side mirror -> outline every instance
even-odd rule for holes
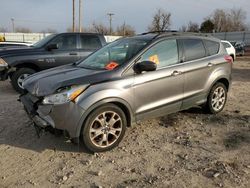
[[[54,43],[50,44],[45,48],[49,51],[50,51],[54,49],[58,49],[59,48],[58,44]]]
[[[157,67],[157,64],[151,61],[143,61],[141,62],[140,62],[134,65],[134,71],[139,74],[143,72],[144,71],[148,72],[149,71],[155,71]]]

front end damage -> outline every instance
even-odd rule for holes
[[[0,60],[0,80],[3,81],[7,79],[8,77],[9,70],[8,69],[8,65],[1,57]]]
[[[78,124],[82,115],[84,112],[84,110],[76,104],[72,102],[66,103],[67,104],[55,105],[50,104],[46,105],[42,104],[42,99],[41,97],[39,98],[29,93],[20,96],[20,100],[24,106],[24,108],[29,117],[34,125],[39,136],[41,130],[51,130],[51,129],[64,131],[65,135],[66,135],[70,138],[76,140],[79,136],[77,132],[77,129],[79,125]]]

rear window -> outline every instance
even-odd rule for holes
[[[82,49],[90,50],[94,50],[98,49],[102,47],[102,45],[99,38],[96,36],[81,35],[80,38]]]
[[[222,42],[223,46],[226,48],[230,48],[231,47],[228,43],[224,42]]]
[[[189,61],[205,57],[206,53],[205,48],[201,39],[182,39],[184,51],[185,59],[185,61]]]
[[[206,47],[208,54],[207,55],[209,56],[217,54],[219,51],[219,43],[214,41],[206,40],[204,40],[204,43]]]

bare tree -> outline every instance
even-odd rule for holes
[[[229,11],[224,10],[220,9],[216,9],[211,16],[211,20],[214,24],[214,28],[216,32],[220,32],[237,31],[242,31],[247,29],[245,22],[246,18],[246,13],[243,9],[239,8],[241,9],[232,9]]]
[[[29,28],[21,27],[17,27],[16,29],[15,27],[15,32],[24,33],[31,33],[32,32]]]
[[[88,28],[89,32],[93,32],[102,34],[106,35],[110,33],[108,32],[110,32],[108,27],[104,26],[102,23],[96,24],[94,21],[92,25],[89,29]]]
[[[115,31],[116,35],[123,36],[131,36],[135,35],[135,30],[132,26],[128,25],[126,25],[125,23],[122,25],[117,27],[116,32]]]
[[[242,31],[247,29],[245,28],[247,28],[245,23],[246,17],[246,12],[242,9],[240,8],[238,9],[235,8],[230,10],[230,15],[229,13],[231,20],[231,30],[236,31]]]
[[[171,24],[171,13],[169,13],[161,9],[158,9],[154,16],[153,17],[152,23],[148,26],[148,30],[151,31],[161,31],[169,29]]]
[[[187,29],[188,32],[199,32],[199,24],[198,24],[194,22],[190,21],[188,24]]]
[[[3,32],[4,33],[9,31],[5,28],[3,27],[0,27],[0,32]]]
[[[56,29],[48,28],[47,29],[40,31],[43,33],[57,33],[57,30]]]
[[[214,28],[216,32],[219,32],[228,31],[229,26],[228,25],[228,16],[226,12],[222,9],[217,9],[213,12],[212,17],[212,21],[214,24]]]
[[[187,32],[187,27],[188,26],[184,25],[180,28],[179,27],[179,31],[183,32]]]

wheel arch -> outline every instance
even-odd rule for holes
[[[232,56],[233,61],[235,61],[235,55],[234,54],[230,54],[231,58]]]
[[[17,68],[15,69],[25,68],[29,68],[35,70],[36,72],[40,71],[40,70],[39,66],[38,66],[33,63],[28,63],[24,62],[24,63],[19,64],[15,66]]]
[[[221,78],[216,79],[211,85],[209,89],[210,92],[212,88],[216,83],[221,83],[225,85],[228,92],[230,87],[230,82],[227,78],[223,77],[219,77]]]
[[[76,132],[76,137],[80,137],[82,129],[86,120],[90,113],[91,113],[97,108],[103,105],[108,103],[113,104],[119,107],[124,113],[126,117],[127,121],[127,127],[130,127],[135,120],[134,118],[134,114],[132,113],[132,109],[130,105],[127,102],[122,99],[118,98],[107,98],[93,104],[93,105],[88,108],[82,116],[78,124]]]

